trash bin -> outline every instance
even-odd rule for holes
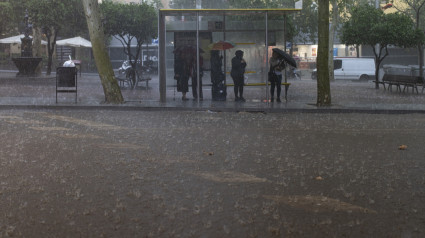
[[[76,67],[58,67],[56,72],[57,82],[58,87],[74,87],[76,86],[76,82],[77,72]]]
[[[57,96],[58,92],[63,93],[75,93],[75,102],[77,102],[77,71],[76,67],[58,67],[56,70],[56,104],[57,102]]]

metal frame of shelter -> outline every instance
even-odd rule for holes
[[[166,102],[166,33],[167,31],[165,21],[165,17],[170,16],[179,16],[183,14],[196,17],[196,28],[197,62],[197,74],[198,85],[200,85],[199,80],[200,80],[199,73],[199,34],[200,30],[199,21],[200,14],[205,15],[214,15],[218,16],[222,15],[225,19],[226,15],[244,14],[245,15],[252,13],[260,14],[264,14],[265,20],[265,40],[266,64],[267,66],[269,62],[268,49],[269,44],[268,39],[268,18],[269,14],[276,14],[285,15],[289,13],[299,12],[302,9],[290,8],[279,8],[275,9],[160,9],[159,14],[158,27],[159,31],[158,35],[159,41],[159,80],[160,102]],[[268,92],[268,83],[266,83],[266,89],[267,101],[269,97]],[[224,20],[223,32],[226,33],[226,25]]]

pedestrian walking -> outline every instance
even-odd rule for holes
[[[247,64],[243,57],[244,52],[238,49],[235,53],[235,57],[233,57],[232,61],[231,76],[233,80],[234,84],[234,87],[235,101],[241,101],[245,102],[246,101],[243,96],[244,78],[245,69]]]

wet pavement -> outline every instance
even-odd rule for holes
[[[0,110],[0,208],[0,237],[253,237],[404,237],[425,237],[425,200],[424,119],[423,114],[303,113],[267,113],[191,111],[78,110],[51,109]]]
[[[12,78],[1,72],[0,83],[0,198],[0,237],[249,237],[405,237],[425,237],[425,168],[423,140],[425,142],[423,93],[375,90],[373,82],[340,81],[331,83],[333,106],[326,108],[315,108],[316,82],[307,79],[291,82],[287,102],[279,103],[262,102],[264,89],[252,87],[247,88],[245,103],[234,102],[231,91],[226,103],[210,101],[210,92],[205,88],[203,101],[182,102],[172,86],[167,91],[167,103],[159,103],[157,83],[154,78],[148,86],[122,90],[126,103],[122,105],[109,105],[102,103],[104,95],[97,75],[84,74],[79,83],[78,101],[75,105],[73,94],[61,95],[55,104],[55,81],[54,77],[32,78]]]
[[[383,88],[376,90],[373,82],[339,81],[331,83],[332,106],[319,108],[315,106],[317,95],[316,82],[305,76],[300,80],[289,80],[290,85],[287,97],[288,100],[281,103],[274,103],[266,102],[266,91],[265,86],[253,86],[245,87],[244,97],[248,100],[244,103],[234,102],[233,87],[228,87],[227,101],[211,101],[211,86],[204,86],[204,101],[182,101],[181,96],[172,84],[174,80],[168,84],[165,104],[159,101],[159,86],[157,77],[153,77],[149,84],[142,82],[134,90],[123,86],[122,91],[125,103],[121,105],[115,105],[103,104],[104,97],[98,74],[83,74],[78,80],[78,103],[74,103],[75,94],[70,93],[66,94],[62,93],[58,94],[58,103],[55,102],[55,75],[38,78],[16,78],[14,72],[0,72],[0,106],[55,107],[65,107],[70,106],[79,108],[84,107],[107,107],[112,108],[121,107],[132,108],[136,110],[201,110],[224,111],[263,111],[268,112],[291,111],[310,111],[314,112],[327,111],[342,112],[346,111],[383,112],[397,113],[404,112],[425,112],[425,106],[424,102],[425,96],[419,87],[419,94],[411,92],[401,92],[384,90]],[[190,99],[191,92],[188,93]]]

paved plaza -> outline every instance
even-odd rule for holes
[[[171,237],[236,238],[244,237],[273,238],[277,237],[294,238],[364,237],[369,238],[420,238],[425,236],[425,200],[424,119],[422,114],[312,113],[293,112],[287,113],[220,112],[202,111],[154,111],[35,108],[22,110],[6,109],[0,110],[0,208],[0,237],[30,237],[34,238],[65,237],[140,237],[167,238]]]
[[[340,237],[409,238],[424,237],[425,230],[424,205],[424,147],[425,133],[423,129],[425,107],[423,103],[425,94],[419,93],[377,90],[372,82],[337,81],[331,83],[333,106],[322,108],[316,108],[316,82],[306,77],[297,81],[291,79],[287,102],[275,103],[265,102],[265,89],[260,87],[246,87],[246,103],[234,102],[231,86],[226,102],[212,102],[209,86],[204,86],[204,101],[182,101],[171,84],[167,89],[167,103],[159,103],[158,78],[153,78],[148,87],[142,84],[134,89],[123,87],[122,92],[126,102],[121,105],[105,104],[99,77],[94,74],[83,74],[78,83],[78,100],[75,104],[73,94],[62,94],[55,103],[55,76],[35,78],[15,78],[13,73],[2,72],[0,76],[0,181],[0,237],[207,237],[295,237]]]
[[[103,104],[104,97],[98,74],[83,74],[78,80],[78,102],[74,103],[74,94],[59,94],[58,103],[55,102],[55,74],[38,78],[16,78],[14,72],[0,72],[0,106],[45,106],[56,107],[61,106],[84,107],[132,107],[136,109],[151,110],[157,109],[164,110],[168,109],[193,110],[236,111],[287,111],[291,110],[318,111],[369,111],[392,112],[420,112],[425,111],[425,96],[419,88],[419,94],[411,92],[397,92],[395,88],[391,91],[382,89],[376,90],[373,81],[359,82],[346,80],[331,82],[332,107],[320,108],[315,107],[317,95],[317,86],[316,81],[311,80],[308,74],[303,76],[301,80],[288,80],[291,85],[288,91],[287,102],[277,103],[266,103],[266,91],[265,86],[253,86],[245,87],[244,97],[248,100],[244,103],[234,102],[233,87],[228,87],[227,101],[211,101],[211,87],[204,78],[204,100],[199,102],[191,100],[187,101],[181,101],[181,93],[177,92],[172,80],[168,82],[166,98],[166,103],[160,103],[159,98],[159,85],[157,77],[153,77],[149,84],[142,82],[134,89],[127,87],[122,88],[125,103],[121,105],[113,105]],[[187,93],[191,99],[191,92]]]

